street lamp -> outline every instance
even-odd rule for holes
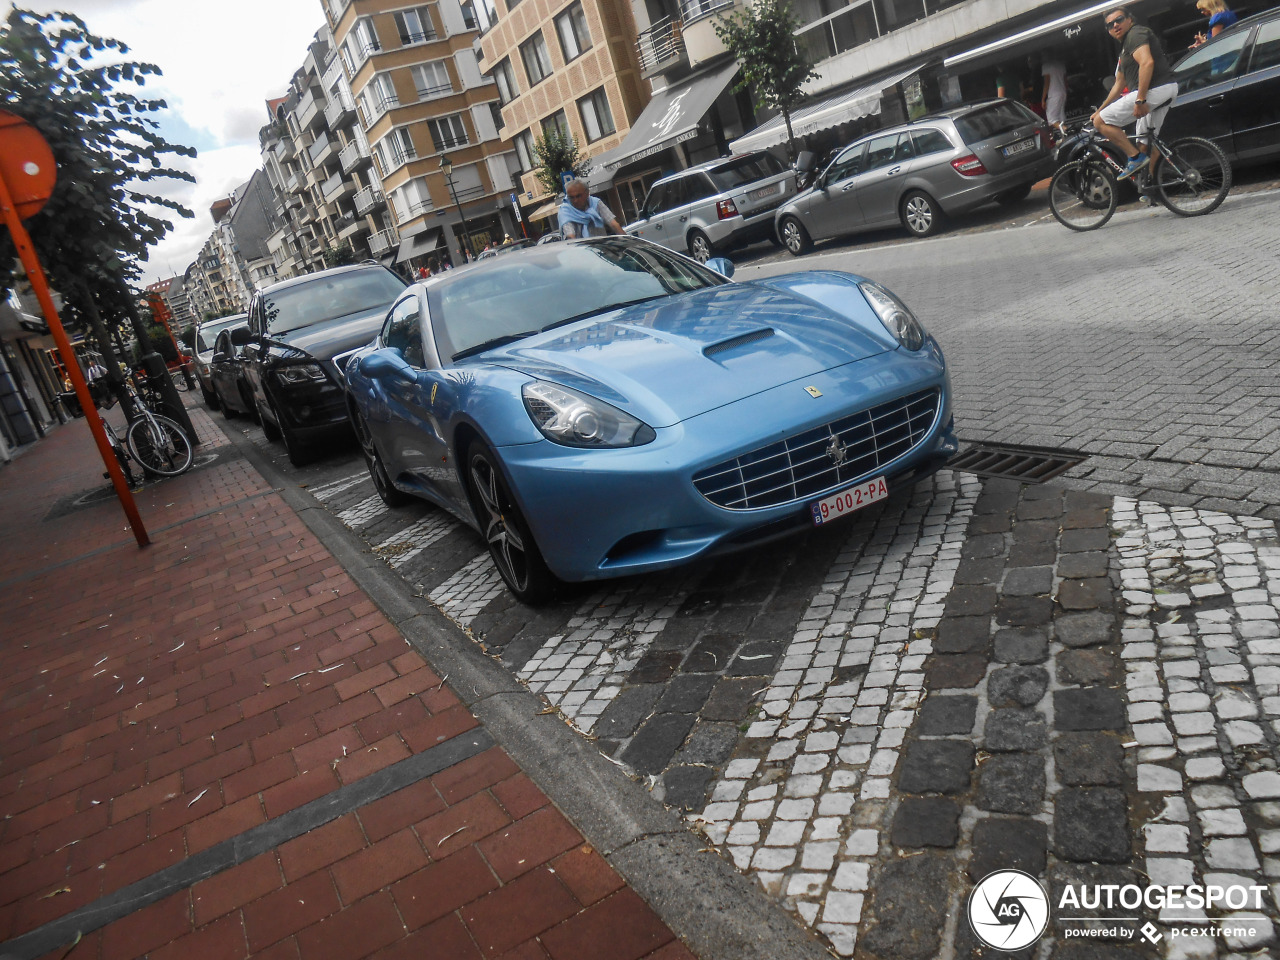
[[[447,154],[442,154],[440,160],[441,169],[446,179],[449,190],[459,214],[463,229],[466,245],[466,252],[469,259],[474,259],[475,254],[474,247],[468,225],[457,195],[451,175],[452,162]]]

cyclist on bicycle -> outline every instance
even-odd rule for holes
[[[1157,37],[1149,27],[1135,24],[1130,9],[1119,5],[1105,15],[1106,29],[1121,45],[1115,80],[1107,97],[1092,119],[1094,128],[1130,158],[1118,179],[1130,178],[1156,158],[1134,145],[1121,128],[1137,120],[1137,135],[1146,134],[1153,126],[1157,129],[1177,95],[1178,88],[1172,77],[1165,54]]]

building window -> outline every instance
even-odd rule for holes
[[[534,169],[534,154],[532,136],[529,130],[524,130],[515,135],[513,139],[520,172],[525,173]]]
[[[440,60],[414,66],[411,71],[416,87],[419,100],[429,99],[453,92],[453,84],[444,61]]]
[[[542,120],[541,124],[544,138],[553,133],[557,133],[566,140],[571,136],[565,110],[560,110]]]
[[[507,104],[518,96],[519,92],[514,72],[509,58],[505,58],[494,67],[493,77],[496,82],[500,100],[503,105]]]
[[[467,30],[478,30],[478,24],[475,11],[471,2],[462,2],[460,7],[464,25]]]
[[[500,131],[504,128],[504,122],[501,111],[500,104],[496,101],[489,101],[488,105],[490,109],[492,118],[494,124],[495,130]]]
[[[555,18],[555,24],[566,63],[577,57],[593,46],[581,2],[575,2],[566,10]]]
[[[380,73],[373,76],[370,83],[362,95],[367,98],[366,105],[370,117],[376,118],[390,108],[398,106],[398,96],[389,73]]]
[[[409,160],[416,158],[417,154],[408,128],[400,127],[392,130],[388,136],[379,142],[380,155],[384,149],[387,170],[392,171]]]
[[[402,47],[432,41],[437,37],[428,7],[423,6],[395,12],[394,17]]]
[[[602,87],[577,102],[587,141],[592,142],[615,132],[615,128],[607,96]]]
[[[355,49],[358,55],[356,59],[361,62],[373,53],[378,52],[381,48],[373,21],[367,18],[363,18],[356,21],[354,32],[356,40]]]
[[[428,125],[436,150],[441,151],[448,148],[465,145],[469,142],[461,113],[450,116],[428,120]]]
[[[531,87],[551,74],[552,70],[548,50],[540,30],[519,47]]]
[[[521,0],[506,0],[506,6],[509,12],[513,10],[518,4]]]

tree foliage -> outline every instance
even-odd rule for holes
[[[99,309],[110,317],[133,313],[132,296],[127,285],[139,276],[139,262],[172,228],[165,211],[191,218],[192,212],[162,193],[166,179],[194,182],[192,174],[169,166],[173,157],[195,157],[195,149],[167,142],[154,115],[166,107],[165,101],[140,95],[148,79],[161,75],[158,66],[126,60],[129,48],[122,42],[93,35],[82,20],[69,13],[39,14],[15,7],[0,28],[0,107],[33,123],[50,145],[57,163],[58,181],[49,202],[26,225],[51,284],[73,301],[93,295]],[[7,231],[0,232],[0,294],[11,287],[14,249]]]
[[[553,129],[537,139],[534,144],[535,177],[548,194],[555,195],[563,191],[562,174],[570,173],[575,177],[585,177],[588,167],[588,161],[581,156],[576,139]]]
[[[717,21],[714,25],[717,34],[741,65],[742,79],[735,87],[735,91],[750,89],[758,107],[776,110],[782,114],[787,128],[789,153],[795,157],[794,135],[791,124],[791,113],[804,98],[802,86],[817,75],[809,60],[797,45],[794,34],[801,24],[791,10],[790,0],[759,0]]]
[[[357,263],[355,251],[347,241],[343,240],[335,245],[327,246],[323,253],[324,266],[327,268]]]

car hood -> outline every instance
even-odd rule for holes
[[[373,309],[321,322],[278,334],[273,333],[268,336],[272,341],[305,353],[319,360],[330,360],[336,355],[355,349],[372,341],[379,331],[391,304],[387,303]]]
[[[768,285],[761,283],[732,283],[617,309],[483,355],[479,359],[586,392],[621,408],[655,427],[667,426],[774,387],[896,348],[856,286],[856,278],[828,273],[771,278]],[[812,293],[821,286],[817,299],[797,289]]]

